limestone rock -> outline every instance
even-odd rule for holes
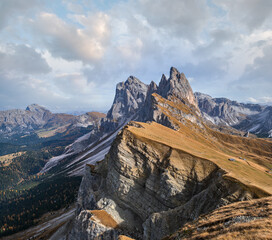
[[[120,233],[136,239],[160,239],[174,232],[184,224],[189,221],[220,206],[240,200],[253,198],[253,193],[249,192],[237,184],[222,177],[224,173],[216,164],[162,144],[136,136],[130,131],[128,126],[121,131],[116,138],[105,160],[94,166],[88,166],[79,191],[77,216],[79,216],[87,210],[97,209],[107,211],[121,228]],[[142,126],[132,121],[131,125],[137,128]],[[77,217],[77,222],[83,217]]]
[[[189,103],[197,108],[198,105],[191,87],[189,83],[184,74],[185,73],[179,73],[179,72],[176,68],[172,67],[171,66],[170,72],[170,76],[168,80],[163,74],[158,88],[158,89],[157,93],[161,96],[165,98],[166,98],[170,95],[172,95],[180,99],[188,101]]]
[[[143,105],[144,104],[148,88],[149,87],[140,81],[140,80],[133,76],[131,76],[124,82],[120,82],[122,83],[117,84],[115,97],[112,106],[107,115],[107,118],[112,119],[118,120],[121,118],[126,118],[130,117],[138,111]]]

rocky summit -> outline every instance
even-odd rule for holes
[[[152,81],[149,86],[142,83],[137,79],[131,76],[127,81],[117,85],[116,94],[112,107],[96,132],[100,137],[106,128],[107,135],[93,143],[89,137],[89,146],[79,155],[88,157],[77,158],[87,163],[79,191],[76,210],[74,218],[62,226],[57,234],[53,235],[52,239],[159,239],[180,236],[180,228],[188,229],[187,224],[196,220],[201,216],[233,203],[267,197],[272,194],[272,177],[271,173],[272,143],[265,139],[252,138],[251,135],[244,137],[245,133],[233,129],[230,125],[246,119],[245,114],[251,115],[258,114],[266,108],[260,106],[241,104],[224,99],[215,100],[208,96],[199,93],[194,94],[186,77],[175,68],[171,68],[168,80],[164,74],[158,86]],[[215,127],[223,121],[228,131]],[[114,128],[105,127],[113,122],[117,123]],[[99,151],[104,154],[98,156]]]

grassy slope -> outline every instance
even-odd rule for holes
[[[246,240],[251,239],[271,239],[272,233],[272,197],[242,202],[235,203],[219,208],[208,214],[202,216],[194,222],[188,223],[181,229],[171,236],[164,239],[165,240],[190,239],[220,239],[224,240],[229,239],[242,239]]]
[[[129,125],[128,130],[136,136],[146,142],[152,145],[152,142],[158,142],[197,157],[211,161],[214,163],[226,172],[225,177],[238,181],[255,192],[255,193],[260,196],[272,195],[272,175],[265,172],[267,169],[266,165],[269,160],[267,149],[271,149],[272,145],[271,142],[259,139],[246,139],[245,143],[241,137],[227,135],[224,137],[234,138],[235,140],[232,146],[229,143],[228,147],[224,144],[212,134],[204,135],[201,131],[197,132],[191,130],[193,129],[184,125],[180,125],[180,130],[176,131],[163,126],[157,123],[154,122],[150,123],[137,123],[142,127],[140,128]],[[258,155],[250,148],[256,145],[259,147],[258,143],[262,145],[264,150],[260,150]],[[249,153],[245,151],[239,154],[237,150],[237,143],[239,139],[239,150],[243,148],[248,149]],[[247,161],[236,158],[241,155],[247,158]],[[235,157],[236,161],[234,162],[229,161],[228,158],[232,158]],[[258,163],[256,163],[256,159],[258,159]],[[270,165],[272,160],[270,159]]]

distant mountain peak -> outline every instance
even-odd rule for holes
[[[171,67],[170,70],[170,78],[174,78],[179,76],[180,74],[178,70],[174,67]]]
[[[185,99],[191,104],[197,107],[197,102],[195,98],[194,94],[188,80],[186,78],[184,74],[179,72],[176,68],[172,67],[171,66],[170,73],[170,77],[167,79],[165,75],[163,73],[158,89],[158,94],[165,98],[169,97],[167,96],[173,95],[178,98],[183,100]]]
[[[46,111],[50,111],[44,107],[37,104],[30,104],[32,105],[28,105],[26,108],[26,111],[37,112]]]

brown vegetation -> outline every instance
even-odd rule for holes
[[[172,147],[174,149],[180,150],[194,157],[211,161],[226,172],[225,177],[241,183],[245,188],[249,188],[256,193],[256,195],[260,197],[267,196],[272,194],[272,175],[266,172],[272,164],[268,151],[272,146],[271,142],[260,139],[246,139],[236,136],[226,136],[226,134],[206,134],[194,131],[185,125],[180,124],[180,130],[178,131],[173,130],[154,122],[150,123],[136,123],[142,127],[129,126],[128,129],[131,133],[142,139],[152,145],[156,142]],[[224,138],[233,140],[232,144],[224,140]],[[228,160],[229,158],[236,158],[235,163]],[[256,147],[260,147],[261,149],[256,154]],[[246,161],[239,159],[239,156],[246,158]]]
[[[113,219],[111,215],[109,214],[104,210],[91,210],[93,211],[89,211],[92,213],[95,220],[99,220],[101,223],[102,224],[107,227],[113,228],[117,228],[118,226],[117,222]]]
[[[164,240],[189,239],[242,239],[246,240],[251,239],[272,239],[272,197],[259,199],[235,203],[219,208],[208,214],[202,216],[194,222],[188,223],[176,233]]]

